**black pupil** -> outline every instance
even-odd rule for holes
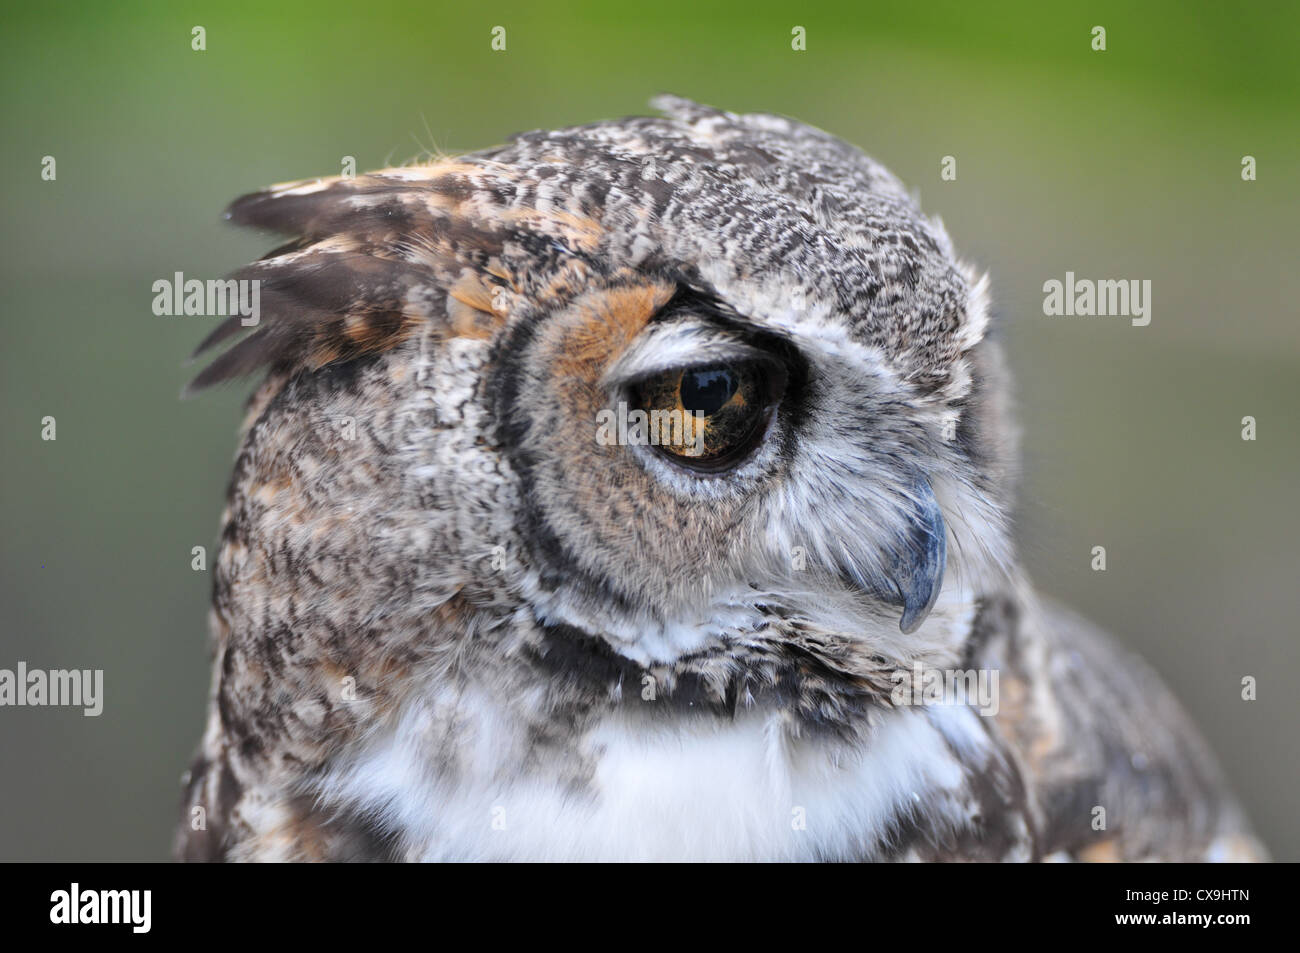
[[[683,408],[691,413],[700,412],[707,416],[716,412],[728,402],[737,391],[739,384],[737,376],[729,370],[724,368],[708,369],[684,372],[681,379],[680,394]]]

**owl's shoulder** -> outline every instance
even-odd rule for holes
[[[1030,597],[1016,622],[1014,638],[991,638],[982,645],[980,664],[999,667],[1003,671],[1001,729],[1011,738],[1038,806],[1042,854],[1082,860],[1200,860],[1231,856],[1267,856],[1262,846],[1256,841],[1216,761],[1190,717],[1153,669],[1102,629],[1067,608],[1043,597]]]

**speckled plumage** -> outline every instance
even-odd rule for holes
[[[215,671],[207,731],[188,779],[176,853],[184,859],[1178,859],[1261,854],[1194,730],[1153,675],[1075,618],[1039,602],[1017,566],[1007,523],[1017,456],[1000,355],[988,332],[984,282],[957,261],[942,226],[922,216],[897,180],[857,150],[809,126],[766,115],[739,116],[665,97],[665,114],[524,135],[497,149],[409,168],[276,187],[235,202],[229,217],[294,239],[236,276],[263,280],[263,323],[200,374],[197,388],[266,367],[268,378],[253,399],[224,518],[214,597]],[[765,441],[734,470],[702,479],[639,449],[594,441],[594,417],[636,373],[759,344],[788,360],[794,377]],[[918,664],[937,669],[997,669],[1002,710],[987,718],[968,706],[900,706],[891,700],[892,674]],[[214,333],[207,347],[239,330],[237,318]]]

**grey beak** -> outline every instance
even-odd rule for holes
[[[928,480],[918,475],[912,486],[911,516],[904,533],[895,542],[889,553],[887,568],[880,572],[864,570],[842,539],[840,542],[842,555],[839,571],[856,585],[882,601],[903,608],[899,624],[902,633],[911,634],[920,626],[932,609],[941,589],[946,563],[946,530],[941,511]]]
[[[919,477],[914,486],[916,517],[911,535],[903,541],[896,558],[892,580],[903,611],[899,625],[903,633],[910,634],[918,628],[932,610],[941,588],[946,565],[946,531],[943,517],[928,480]]]

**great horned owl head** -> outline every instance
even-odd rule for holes
[[[726,113],[671,97],[657,100],[666,118],[636,118],[520,135],[501,148],[367,175],[290,183],[238,199],[227,217],[293,238],[235,276],[261,281],[261,324],[199,374],[197,388],[266,367],[269,379],[254,398],[227,519],[218,586],[218,611],[227,624],[350,634],[368,657],[411,650],[409,636],[454,603],[461,623],[487,628],[512,619],[594,636],[637,665],[665,665],[730,640],[798,638],[890,668],[954,650],[980,592],[1011,563],[1005,521],[1012,454],[983,282],[957,260],[941,224],[923,216],[897,179],[859,151],[823,132],[780,117]],[[241,329],[234,318],[203,342],[207,349]]]

